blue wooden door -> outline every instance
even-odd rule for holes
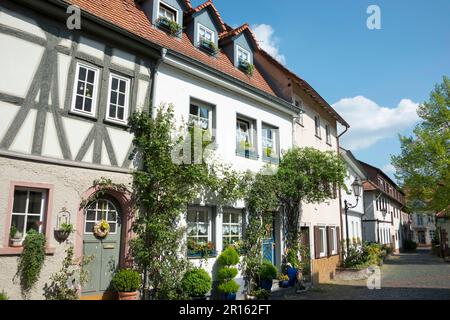
[[[270,227],[266,225],[266,235],[263,241],[262,249],[263,259],[267,260],[273,264],[274,265],[276,265],[275,243],[275,241],[274,224],[273,226],[273,223]]]
[[[101,199],[90,205],[86,210],[85,215],[83,247],[83,254],[86,256],[92,256],[93,260],[85,267],[89,273],[89,281],[83,288],[82,295],[100,295],[110,290],[110,283],[113,275],[117,270],[119,266],[120,249],[121,241],[121,223],[120,214],[116,205],[111,200],[105,199]],[[106,220],[110,227],[110,232],[105,238],[97,238],[93,233],[94,224],[102,220]]]

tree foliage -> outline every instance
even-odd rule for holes
[[[444,77],[442,83],[437,85],[430,95],[430,99],[418,107],[418,114],[422,121],[416,126],[413,132],[413,136],[400,136],[401,150],[400,154],[392,157],[392,162],[396,169],[396,178],[401,181],[407,194],[408,203],[414,207],[414,203],[425,203],[424,211],[436,211],[449,210],[450,200],[450,81],[449,77]]]
[[[162,106],[157,109],[154,117],[146,113],[136,113],[129,119],[130,129],[134,136],[135,152],[142,163],[140,168],[133,173],[133,199],[138,211],[133,227],[136,237],[130,243],[131,252],[138,267],[144,274],[144,293],[151,287],[154,299],[175,299],[181,296],[179,285],[185,272],[190,268],[182,245],[186,229],[181,227],[180,221],[188,206],[201,198],[206,201],[213,199],[225,202],[232,202],[240,193],[238,173],[214,160],[208,142],[204,140],[204,135],[191,126],[178,128],[175,125],[173,106]]]
[[[281,209],[284,217],[284,229],[286,233],[286,247],[297,253],[300,249],[300,235],[301,203],[318,203],[335,197],[336,190],[343,185],[346,172],[345,163],[333,152],[322,152],[312,148],[299,148],[295,147],[285,153],[282,157],[277,171],[273,174],[266,168],[254,176],[249,185],[246,198],[249,214],[249,222],[244,239],[244,246],[246,254],[243,260],[244,273],[250,290],[257,277],[258,271],[262,261],[261,247],[266,225],[271,225],[273,213]]]

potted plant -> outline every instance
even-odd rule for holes
[[[18,231],[17,227],[14,225],[12,225],[10,229],[10,245],[13,247],[21,247],[22,245],[23,239],[23,235],[22,233]]]
[[[217,48],[214,42],[206,39],[204,38],[203,37],[200,41],[200,46],[204,49],[208,51],[209,53],[213,55],[217,53]]]
[[[137,290],[141,284],[141,277],[140,273],[134,270],[130,269],[122,269],[116,273],[113,277],[111,281],[112,288],[117,291],[119,296],[119,300],[137,300]]]
[[[210,276],[204,269],[200,268],[195,268],[187,271],[184,275],[181,284],[182,289],[185,294],[194,300],[202,300],[206,299],[205,296],[211,289],[212,285],[212,280]]]
[[[287,257],[287,267],[286,271],[289,279],[289,286],[294,286],[297,280],[297,275],[300,264],[297,254],[296,250],[291,248],[288,252]]]
[[[72,224],[68,223],[62,223],[59,229],[55,229],[54,231],[55,237],[57,240],[61,242],[66,240],[74,230],[74,226]]]
[[[288,288],[289,286],[289,279],[288,275],[283,274],[281,275],[280,275],[278,279],[279,281],[279,287],[284,288]]]
[[[272,263],[268,261],[264,261],[262,265],[260,267],[259,273],[258,273],[260,281],[260,287],[263,289],[270,291],[272,287],[273,279],[277,279],[277,273],[278,273],[276,268]]]
[[[215,247],[213,243],[212,242],[202,243],[197,243],[193,240],[189,238],[187,245],[188,252],[188,256],[192,258],[204,258],[213,255],[215,255]]]
[[[219,281],[218,290],[224,294],[225,300],[236,300],[236,295],[239,289],[239,285],[234,279],[238,272],[237,267],[233,267],[239,263],[239,255],[237,251],[234,247],[230,246],[224,250],[218,258],[218,262],[221,268],[218,271],[217,277]]]
[[[160,17],[157,22],[159,27],[161,27],[167,30],[172,36],[178,35],[182,28],[177,22],[169,19],[165,17]]]

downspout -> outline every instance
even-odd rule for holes
[[[340,219],[341,233],[341,242],[344,238],[344,232],[342,213],[342,198],[341,189],[340,187],[338,191],[339,197],[339,209]],[[342,136],[348,131],[349,127],[348,125],[347,125],[342,133],[338,135],[337,140],[337,147],[338,157],[340,153],[340,145],[339,140],[340,142],[340,137]],[[340,249],[341,254],[340,258],[342,262],[343,260],[344,254],[342,249],[341,251]],[[338,245],[340,246],[340,242]]]
[[[153,77],[150,100],[151,102],[151,110],[149,111],[151,114],[153,119],[156,115],[156,107],[155,98],[157,85],[158,71],[161,64],[161,63],[165,61],[167,50],[166,48],[161,48],[161,56],[153,66],[152,71]]]

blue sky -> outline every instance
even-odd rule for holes
[[[325,0],[308,1],[298,0],[214,0],[215,4],[225,22],[235,27],[247,22],[255,29],[261,45],[285,62],[286,66],[308,82],[349,121],[352,127],[342,140],[343,146],[353,149],[355,155],[362,160],[382,168],[390,164],[390,154],[399,153],[398,133],[409,134],[418,120],[414,111],[417,104],[426,100],[435,83],[441,82],[443,75],[450,75],[450,1],[446,0],[341,0],[337,1]],[[381,30],[369,30],[366,26],[368,6],[373,4],[381,7]],[[203,1],[192,1],[195,6]]]

